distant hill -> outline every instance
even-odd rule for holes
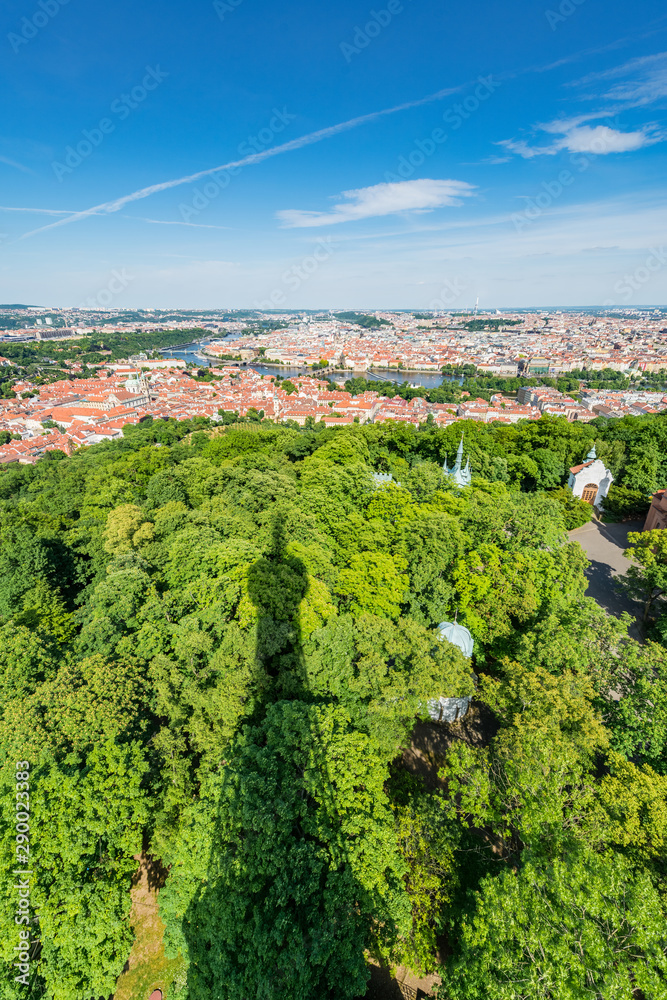
[[[354,312],[335,313],[336,318],[344,322],[350,322],[365,328],[372,329],[391,325],[387,320],[381,319],[365,314]]]
[[[10,310],[8,309],[17,310],[24,310],[30,308],[36,308],[25,304],[0,304],[0,310]]]

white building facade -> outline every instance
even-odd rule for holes
[[[601,460],[597,458],[595,445],[586,457],[586,461],[582,464],[571,468],[568,486],[574,496],[596,507],[601,506],[602,502],[606,496],[614,478],[611,472]]]

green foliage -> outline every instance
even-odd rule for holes
[[[352,323],[367,329],[375,329],[391,325],[389,321],[366,314],[351,311],[353,312],[344,312],[336,314],[336,318],[343,322]]]
[[[409,580],[403,570],[408,568],[401,560],[384,553],[361,553],[352,556],[348,566],[339,573],[337,587],[338,593],[349,602],[350,609],[356,614],[375,611],[381,615],[395,619],[400,614],[400,606],[407,592]]]
[[[663,993],[667,964],[664,948],[664,913],[660,898],[647,873],[636,874],[629,862],[611,853],[599,855],[584,849],[563,859],[528,863],[519,870],[506,869],[496,877],[488,876],[480,884],[473,913],[461,923],[461,955],[447,967],[439,997],[455,1000],[581,1000],[587,997],[631,997],[636,989],[646,997],[659,997]]]
[[[628,534],[629,547],[626,551],[626,557],[634,563],[629,569],[626,578],[625,585],[630,594],[639,598],[644,603],[644,620],[647,620],[656,603],[667,590],[667,534],[663,531],[655,530],[642,532],[632,532]]]
[[[664,646],[627,639],[629,617],[615,620],[586,597],[585,555],[565,532],[591,511],[562,488],[563,473],[595,444],[625,491],[642,454],[659,480],[666,472],[667,441],[660,417],[582,424],[548,418],[506,426],[465,423],[465,446],[474,474],[473,487],[456,491],[441,469],[458,448],[461,429],[383,424],[332,429],[288,427],[257,420],[210,429],[207,420],[156,420],[127,428],[123,439],[34,465],[0,467],[0,767],[29,757],[34,781],[35,927],[43,935],[34,989],[60,1000],[108,997],[131,949],[130,882],[141,848],[170,868],[160,899],[171,956],[185,971],[184,998],[352,996],[364,994],[367,956],[432,972],[441,948],[448,954],[446,982],[449,997],[583,998],[586,981],[602,996],[624,995],[629,964],[613,943],[627,933],[647,999],[661,967],[655,941],[665,937],[657,891],[664,887],[667,673]],[[631,582],[661,621],[662,531],[633,537]],[[470,716],[455,725],[427,722],[430,699],[473,696]],[[436,626],[457,616],[476,640],[473,663],[440,637]],[[0,905],[6,963],[15,944],[11,894]],[[11,789],[2,808],[4,875],[10,872]],[[378,489],[373,472],[392,472],[393,482]],[[583,971],[573,963],[575,941],[584,947]],[[461,392],[457,382],[432,392]],[[526,954],[539,956],[526,973]]]
[[[408,795],[403,788],[394,789],[398,794],[394,807],[399,850],[407,868],[405,883],[411,906],[411,920],[408,931],[398,934],[389,955],[393,961],[423,973],[434,971],[438,934],[442,934],[445,928],[443,917],[444,910],[451,903],[457,879],[455,850],[459,839],[455,828],[447,819],[443,799],[427,792],[420,782],[402,774],[402,784],[408,786]]]
[[[619,698],[610,698],[604,708],[607,724],[612,732],[612,744],[619,751],[635,761],[648,764],[662,774],[667,774],[667,650],[651,641],[642,646],[633,642],[626,642],[622,649],[622,656],[615,661],[608,680]]]
[[[142,830],[148,818],[146,798],[140,786],[145,766],[141,749],[136,743],[121,745],[109,740],[100,742],[85,755],[74,752],[59,760],[45,755],[30,772],[30,840],[32,856],[31,905],[37,913],[42,947],[35,972],[44,979],[47,994],[57,1000],[67,1000],[75,996],[93,999],[112,992],[132,940],[129,924],[130,881],[137,864],[133,856],[141,849]],[[3,850],[2,857],[3,876],[9,885],[15,865],[12,846],[14,793],[5,767],[1,817]],[[0,918],[3,925],[3,959],[11,961],[14,934],[14,901],[9,893],[2,896]]]
[[[278,702],[270,708],[262,725],[246,728],[230,748],[226,769],[209,783],[200,801],[186,809],[179,852],[171,860],[174,872],[159,900],[172,952],[188,950],[192,965],[188,984],[190,1000],[204,999],[219,991],[231,996],[258,992],[269,1000],[303,1000],[328,994],[351,999],[364,991],[367,973],[362,949],[374,940],[388,941],[407,920],[408,904],[390,808],[383,786],[387,771],[368,737],[354,728],[345,710]]]
[[[650,501],[646,493],[613,483],[609,489],[604,501],[604,510],[621,518],[629,518],[646,516]]]
[[[593,515],[593,510],[591,505],[573,496],[572,492],[566,487],[563,487],[550,493],[551,497],[556,500],[561,508],[563,521],[566,530],[570,531],[582,526],[590,521]],[[605,507],[608,506],[605,499]]]

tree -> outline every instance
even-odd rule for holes
[[[447,964],[438,996],[453,1000],[576,1000],[586,997],[629,997],[638,990],[647,997],[662,995],[667,967],[664,940],[665,913],[659,896],[647,872],[637,872],[627,860],[609,851],[599,855],[583,848],[562,858],[528,862],[518,870],[505,869],[499,876],[485,878],[474,898],[474,910],[462,922],[460,944],[454,961]]]
[[[123,504],[109,514],[104,534],[106,551],[115,555],[125,553],[138,548],[152,539],[153,529],[153,524],[145,518],[140,508],[132,504]]]
[[[639,517],[644,516],[648,513],[649,501],[648,494],[639,490],[635,490],[612,483],[604,500],[605,511],[622,518]]]
[[[394,775],[393,788],[397,798],[393,806],[395,815],[399,850],[407,868],[405,883],[411,906],[411,924],[407,933],[398,934],[388,956],[390,961],[424,973],[433,972],[436,966],[437,937],[444,932],[446,923],[445,910],[452,902],[457,880],[455,850],[460,839],[456,827],[449,818],[443,798],[429,792],[420,780],[404,772]]]
[[[637,564],[630,567],[625,579],[625,587],[633,597],[639,597],[644,603],[643,620],[647,621],[657,601],[664,593],[667,588],[667,533],[659,530],[642,532],[632,532],[628,534],[629,547],[625,553],[626,557]]]
[[[658,487],[658,464],[660,456],[656,445],[652,441],[646,440],[631,446],[626,463],[621,485],[633,491],[640,491],[646,495],[654,493]]]
[[[352,556],[347,567],[340,572],[337,585],[337,592],[348,600],[351,609],[356,615],[366,612],[396,619],[400,612],[400,606],[406,596],[409,580],[405,572],[407,565],[401,558],[382,553],[363,552]]]
[[[611,732],[611,741],[615,749],[638,762],[646,763],[662,774],[667,774],[667,650],[651,641],[643,645],[627,640],[620,649],[620,654],[613,658],[609,678],[609,687],[603,693],[606,697],[602,703],[605,720]],[[609,692],[615,692],[616,698]]]
[[[593,509],[591,505],[574,496],[567,487],[563,487],[550,493],[550,497],[557,501],[561,509],[563,523],[566,530],[570,531],[582,526],[591,521],[593,514]],[[607,507],[606,500],[605,507]]]
[[[188,989],[191,1000],[203,1000],[223,990],[230,995],[260,995],[268,1000],[308,1000],[315,995],[351,998],[364,992],[367,974],[364,951],[375,935],[389,941],[399,926],[407,924],[409,909],[402,881],[404,871],[384,786],[387,774],[369,739],[354,728],[344,709],[281,701],[269,708],[264,723],[244,730],[230,750],[227,767],[208,782],[199,801],[187,808],[170,879],[160,896],[161,911],[167,927],[169,954],[190,954]]]
[[[369,615],[354,616],[341,615],[313,633],[304,645],[305,686],[311,695],[344,705],[359,726],[372,734],[376,745],[382,748],[388,759],[393,758],[406,738],[416,715],[425,716],[429,699],[441,696],[464,696],[474,691],[469,663],[455,646],[439,639],[435,633],[409,618],[401,618],[395,623],[384,617]]]
[[[667,478],[667,423],[661,415],[584,423],[551,418],[511,425],[465,424],[475,486],[453,491],[441,472],[458,447],[461,429],[393,424],[309,428],[246,422],[211,435],[206,419],[144,421],[116,440],[54,461],[0,467],[0,763],[28,758],[36,783],[32,831],[40,867],[35,889],[44,946],[33,993],[65,1000],[93,1000],[114,993],[114,975],[127,959],[129,891],[135,853],[146,847],[170,869],[160,897],[171,950],[189,961],[188,1000],[231,995],[275,999],[364,993],[367,957],[431,971],[444,938],[457,994],[494,999],[516,985],[517,1000],[572,1000],[629,995],[634,986],[649,1000],[659,963],[649,937],[662,918],[651,888],[662,886],[667,825],[667,667],[664,646],[627,639],[630,616],[612,617],[585,596],[585,554],[564,532],[591,510],[562,489],[540,490],[595,445],[622,485],[631,464],[648,455],[660,486]],[[661,624],[662,531],[633,542],[635,585]],[[7,785],[0,840],[7,891],[0,913],[7,966],[15,943],[9,874],[13,798]],[[473,663],[440,637],[436,625],[457,612],[475,635]],[[440,696],[472,698],[467,718],[454,724],[428,720],[428,702]],[[628,978],[629,961],[614,948],[625,933],[645,989]],[[392,386],[387,393],[409,400],[428,391]],[[394,483],[378,490],[373,471],[392,472]],[[480,375],[470,387],[496,390],[495,380]],[[18,1000],[4,985],[1,1000]],[[576,970],[577,941],[585,951]]]
[[[483,543],[468,552],[456,562],[452,576],[456,593],[455,598],[456,606],[463,615],[475,638],[485,642],[510,633],[514,621],[524,622],[534,615],[539,606],[539,595],[529,557],[520,553],[506,553],[492,543]]]
[[[44,978],[47,994],[57,1000],[70,1000],[74,997],[94,998],[111,993],[131,947],[132,937],[129,921],[131,877],[137,866],[134,856],[141,850],[142,832],[148,813],[145,793],[140,786],[146,766],[139,745],[102,741],[87,754],[73,753],[59,760],[46,753],[30,770],[30,839],[34,876],[31,880],[31,909],[38,914],[41,945],[36,971]],[[0,820],[3,830],[2,866],[7,879],[15,865],[10,837],[14,838],[15,816],[10,815],[9,806],[15,812],[15,791],[7,787],[10,777],[5,767],[3,805]],[[5,959],[12,955],[15,906],[10,896],[4,896],[1,911]]]
[[[563,478],[565,470],[563,458],[557,453],[549,448],[536,448],[532,455],[533,460],[536,464],[538,469],[537,486],[546,489],[551,489],[559,486]]]

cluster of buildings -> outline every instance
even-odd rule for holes
[[[356,314],[325,311],[318,313],[196,311],[49,309],[4,307],[0,312],[0,340],[58,339],[89,334],[101,329],[107,332],[176,330],[204,332],[220,339],[206,348],[212,356],[241,351],[281,364],[301,367],[323,361],[358,373],[373,369],[439,372],[443,366],[473,364],[483,372],[499,375],[535,374],[559,375],[578,369],[600,370],[606,368],[626,372],[650,372],[667,368],[667,315],[664,310],[575,312],[571,311],[511,311],[478,314],[447,312],[374,311],[370,328],[353,321]],[[280,327],[272,332],[256,336],[262,324]]]
[[[667,394],[663,391],[652,392],[632,388],[625,390],[581,390],[579,401],[550,387],[525,387],[519,388],[517,395],[517,401],[537,410],[542,414],[565,417],[570,421],[575,420],[587,422],[599,416],[618,418],[625,416],[638,416],[660,412],[667,409]],[[494,396],[494,400],[500,397]]]
[[[286,382],[255,371],[252,367],[211,367],[211,381],[200,380],[180,359],[144,360],[103,365],[95,378],[64,379],[44,386],[25,380],[14,383],[16,399],[0,399],[0,431],[12,436],[0,449],[0,462],[35,462],[45,451],[58,449],[70,455],[76,448],[122,437],[124,425],[135,424],[149,416],[158,419],[184,419],[202,416],[217,422],[225,412],[241,416],[256,415],[281,422],[290,420],[304,426],[310,420],[331,426],[392,420],[417,425],[428,423],[444,427],[460,419],[511,424],[523,419],[539,420],[543,414],[559,415],[568,420],[593,420],[598,414],[612,415],[652,413],[667,409],[667,394],[634,391],[583,393],[581,403],[550,388],[521,388],[516,400],[497,392],[489,402],[463,394],[460,403],[433,403],[419,397],[408,401],[399,396],[390,398],[372,390],[354,395],[310,374]]]
[[[667,369],[667,318],[661,311],[634,316],[595,315],[572,313],[506,313],[494,315],[420,314],[377,311],[371,315],[382,325],[368,329],[352,322],[343,322],[332,315],[323,318],[285,316],[285,326],[261,337],[251,336],[215,341],[205,349],[211,355],[228,353],[231,349],[251,352],[271,362],[292,366],[306,366],[324,360],[330,365],[357,372],[372,370],[439,371],[445,366],[475,365],[482,373],[512,376],[521,374],[558,376],[578,369],[599,370],[608,368],[622,372],[647,372]]]

